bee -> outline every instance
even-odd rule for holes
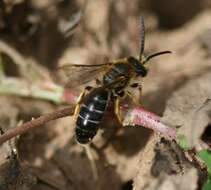
[[[76,86],[84,84],[92,80],[100,73],[104,72],[102,80],[97,80],[99,87],[92,88],[88,87],[80,94],[75,110],[76,123],[75,132],[77,141],[82,144],[86,144],[92,140],[96,134],[99,128],[101,122],[105,114],[106,108],[111,100],[114,105],[114,111],[118,119],[121,123],[122,120],[120,112],[120,104],[119,106],[120,99],[126,95],[130,96],[133,99],[132,95],[127,89],[128,86],[133,87],[140,87],[139,82],[131,83],[132,80],[136,80],[140,77],[146,77],[148,72],[146,64],[151,58],[164,54],[171,53],[171,51],[163,51],[152,54],[146,57],[144,57],[145,32],[144,21],[143,17],[141,17],[140,46],[140,52],[138,58],[132,56],[110,62],[104,63],[105,64],[86,65],[70,64],[62,66],[62,69],[70,76],[67,83],[69,88],[73,88]],[[76,72],[78,74],[77,79],[75,76]],[[87,89],[89,91],[87,95],[86,93]]]

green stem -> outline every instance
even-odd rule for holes
[[[55,85],[55,87],[54,88],[49,90],[43,89],[38,86],[33,85],[29,85],[26,81],[16,78],[9,77],[5,77],[1,79],[0,84],[0,94],[7,95],[14,95],[24,97],[28,97],[41,99],[51,101],[57,104],[60,104],[65,102],[63,98],[63,93],[64,89],[61,87]]]

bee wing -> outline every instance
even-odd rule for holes
[[[67,64],[60,67],[58,67],[58,70],[62,72],[67,78],[67,82],[65,86],[72,89],[77,88],[82,85],[84,85],[95,79],[96,79],[102,75],[102,73],[112,64],[110,63],[105,63],[103,64],[86,65],[72,64]]]

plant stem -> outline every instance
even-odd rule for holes
[[[11,129],[7,131],[2,135],[0,137],[0,145],[7,141],[8,140],[18,135],[20,135],[27,132],[28,131],[33,128],[43,125],[48,122],[52,120],[56,120],[56,119],[72,115],[74,110],[74,107],[69,107],[61,110],[55,111],[55,112],[44,115],[32,120],[25,123],[15,128]]]
[[[51,101],[57,104],[59,104],[65,102],[64,98],[63,97],[63,92],[64,90],[61,86],[59,90],[58,90],[56,85],[54,89],[42,89],[41,87],[34,85],[28,86],[30,85],[26,83],[26,81],[17,78],[11,77],[3,77],[0,82],[0,94],[13,95],[24,97],[28,97],[41,99]]]

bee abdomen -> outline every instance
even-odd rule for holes
[[[88,143],[96,134],[99,127],[96,125],[92,125],[92,129],[89,128],[89,129],[86,128],[90,127],[90,122],[89,124],[87,123],[89,125],[77,125],[75,130],[76,134],[76,138],[79,143],[84,144]],[[80,120],[80,119],[81,118],[77,119]],[[82,122],[84,122],[83,120]]]
[[[96,94],[92,96],[92,93],[88,98],[81,106],[80,110],[76,123],[76,128],[75,130],[76,134],[76,138],[79,143],[84,144],[89,142],[96,134],[98,129],[99,129],[99,125],[102,119],[103,118],[107,103],[108,95],[106,92],[105,96],[102,96],[102,94]]]

